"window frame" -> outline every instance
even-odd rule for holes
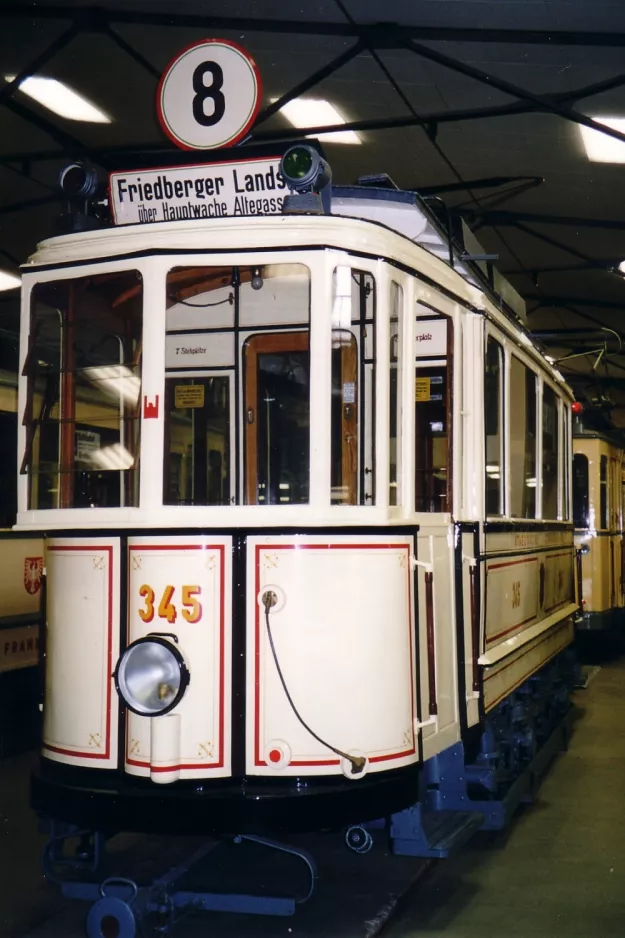
[[[500,520],[508,516],[509,495],[508,476],[507,470],[508,464],[507,431],[508,431],[507,402],[508,395],[507,378],[508,373],[505,336],[496,332],[488,326],[485,331],[484,354],[484,364],[482,386],[482,406],[484,425],[484,444],[483,449],[484,465],[483,478],[484,518]],[[499,404],[500,424],[500,443],[499,447],[500,467],[500,490],[499,494],[500,512],[496,514],[488,514],[487,509],[486,482],[487,478],[487,440],[485,416],[486,410],[484,395],[485,389],[485,366],[489,340],[493,341],[499,348],[500,354]]]

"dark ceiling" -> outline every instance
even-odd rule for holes
[[[104,8],[88,2],[0,2],[0,60],[3,74],[38,74],[61,79],[112,116],[111,125],[79,123],[54,116],[8,84],[0,85],[0,268],[14,270],[53,229],[57,175],[68,158],[87,157],[103,171],[128,160],[127,150],[172,151],[155,118],[155,83],[168,62],[183,46],[208,36],[234,39],[253,54],[262,75],[266,108],[272,98],[307,92],[335,103],[361,135],[361,147],[324,143],[337,183],[350,183],[364,173],[387,172],[402,189],[437,188],[444,200],[461,211],[486,250],[499,255],[498,266],[527,301],[529,325],[558,360],[560,365],[582,399],[593,402],[616,425],[625,427],[625,284],[617,266],[625,257],[625,165],[588,162],[581,140],[578,124],[593,116],[625,117],[625,2],[621,0],[419,0],[320,0],[304,5],[275,0],[233,0],[229,4],[188,0],[112,0]],[[251,143],[295,133],[283,117],[264,110],[252,132]],[[0,304],[0,335],[7,344],[15,324],[16,294],[3,294]],[[492,189],[477,181],[510,176],[511,180]]]

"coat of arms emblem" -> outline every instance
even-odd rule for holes
[[[27,557],[24,561],[24,586],[27,592],[32,595],[36,594],[41,589],[41,579],[43,571],[43,557]]]

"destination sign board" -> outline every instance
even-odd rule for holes
[[[128,172],[115,172],[110,175],[110,203],[115,224],[122,225],[241,216],[281,214],[283,201],[289,190],[279,170],[280,159],[275,157],[154,169]]]

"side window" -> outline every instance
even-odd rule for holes
[[[333,275],[332,342],[331,439],[331,502],[335,505],[370,505],[375,501],[374,482],[375,475],[374,454],[375,368],[376,347],[375,340],[376,297],[374,279],[369,273],[346,266],[336,267]]]
[[[139,415],[141,382],[142,282],[140,272],[129,270],[37,284],[32,291],[29,350],[23,371],[28,378],[24,423],[27,429],[22,471],[29,475],[28,505],[30,509],[138,506]]]
[[[558,400],[555,393],[550,386],[544,383],[542,402],[542,518],[547,519],[558,519],[558,464],[559,460],[558,433]]]
[[[485,481],[486,491],[486,515],[500,515],[504,514],[503,496],[504,488],[502,481],[504,476],[502,416],[504,412],[503,403],[503,348],[492,336],[488,336],[485,361],[484,404],[486,475]]]
[[[452,511],[451,447],[452,375],[453,322],[447,316],[428,314],[417,316],[415,382],[415,511],[434,512]]]
[[[512,517],[525,518],[536,518],[536,452],[537,448],[536,429],[536,414],[537,380],[535,373],[516,357],[512,355],[510,368],[510,512]]]
[[[600,458],[600,522],[599,527],[606,530],[608,526],[608,494],[607,471],[608,460],[607,456],[603,455]]]
[[[579,453],[575,453],[573,457],[573,520],[575,528],[589,528],[589,471],[588,458],[583,454]]]
[[[393,506],[401,504],[402,500],[400,488],[401,468],[402,383],[403,333],[402,329],[403,311],[403,288],[393,280],[391,284],[390,307],[390,401],[389,428],[389,505]]]

